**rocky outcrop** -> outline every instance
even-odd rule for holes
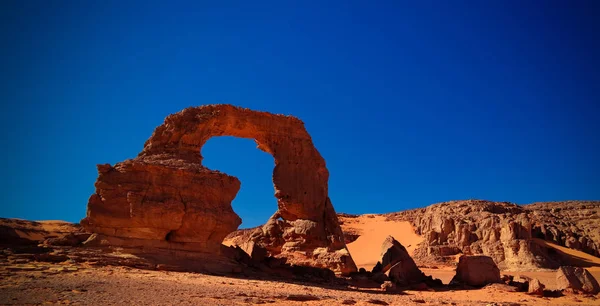
[[[589,222],[587,218],[594,218],[600,210],[600,202],[565,202],[570,206],[585,207],[585,211],[573,212],[565,207],[561,209],[558,204],[547,203],[548,208],[540,203],[526,206],[521,206],[506,202],[495,202],[480,200],[466,200],[434,204],[426,208],[390,214],[387,215],[388,219],[408,221],[412,223],[417,233],[424,236],[425,240],[416,250],[414,256],[418,262],[424,263],[428,262],[453,261],[456,254],[491,256],[501,269],[514,270],[534,270],[542,268],[558,268],[562,263],[560,257],[554,255],[554,251],[538,243],[534,239],[541,239],[598,256],[600,242],[595,239],[597,228]]]
[[[459,284],[463,284],[475,287],[480,287],[494,283],[501,283],[500,271],[491,257],[485,256],[464,256],[464,255],[459,258],[459,262],[456,269],[456,274],[450,283]]]
[[[237,229],[241,221],[230,205],[240,187],[240,181],[235,177],[203,167],[201,149],[208,139],[215,136],[233,136],[254,139],[261,150],[273,155],[275,162],[273,180],[278,207],[277,211],[266,225],[252,233],[251,240],[265,247],[270,255],[285,257],[289,263],[329,268],[344,273],[355,271],[356,267],[345,246],[343,235],[334,209],[328,196],[328,172],[324,160],[316,149],[302,122],[297,118],[254,111],[228,105],[211,105],[186,109],[167,117],[146,142],[142,151],[136,158],[112,165],[99,165],[95,193],[89,198],[87,215],[80,224],[88,230],[109,237],[118,237],[124,244],[128,241],[157,248],[189,250],[218,254],[224,237]]]
[[[600,256],[600,201],[564,201],[562,202],[540,202],[522,206],[531,213],[530,214],[535,223],[532,229],[532,236],[538,238],[555,243],[562,246],[582,251],[595,256]]]
[[[562,266],[556,271],[556,281],[558,289],[561,290],[570,289],[582,292],[592,294],[596,294],[600,292],[600,286],[595,278],[591,274],[588,270],[580,267]]]
[[[61,221],[33,221],[14,219],[0,218],[0,246],[7,245],[7,246],[24,245],[37,245],[42,243],[54,245],[75,246],[86,240],[91,234],[85,233],[79,225]]]

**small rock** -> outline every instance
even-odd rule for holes
[[[545,287],[538,279],[531,279],[533,280],[529,281],[528,294],[540,296],[543,296],[544,291]]]
[[[388,292],[392,292],[396,290],[396,284],[390,281],[386,281],[380,286],[383,291]]]
[[[510,284],[514,279],[515,278],[511,275],[509,275],[503,274],[501,277],[502,282],[504,282],[506,284]]]

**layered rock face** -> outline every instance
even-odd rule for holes
[[[356,271],[356,267],[345,246],[343,235],[334,209],[328,197],[328,172],[324,160],[316,149],[302,122],[297,118],[254,111],[229,105],[211,105],[186,109],[167,117],[146,142],[143,150],[136,158],[112,165],[98,165],[99,176],[96,183],[96,193],[91,196],[88,204],[87,217],[80,223],[89,231],[111,237],[124,238],[112,241],[132,241],[138,244],[162,248],[192,250],[218,254],[224,237],[237,229],[241,221],[230,206],[240,187],[240,182],[237,178],[202,166],[201,147],[213,136],[232,136],[254,139],[260,149],[274,156],[275,163],[273,178],[278,209],[269,222],[252,235],[252,240],[268,249],[270,255],[286,257],[293,263],[331,268],[340,272]]]
[[[540,238],[570,248],[583,251],[594,256],[600,257],[600,201],[565,201],[561,202],[540,202],[522,206],[530,212],[536,224],[533,229],[533,237]]]
[[[535,238],[543,239],[597,256],[600,244],[589,230],[590,226],[581,226],[586,219],[581,217],[580,223],[572,222],[577,219],[557,215],[568,209],[544,208],[540,204],[521,206],[505,202],[494,202],[479,200],[445,202],[432,205],[426,208],[390,214],[389,219],[410,221],[418,234],[425,236],[425,240],[417,249],[413,257],[422,262],[430,259],[433,263],[445,257],[451,258],[457,254],[490,256],[502,269],[531,270],[542,268],[557,268],[562,264],[557,257],[549,253],[548,249],[536,242]],[[571,211],[570,215],[596,215],[596,211],[600,211],[600,202],[584,202],[589,211]]]

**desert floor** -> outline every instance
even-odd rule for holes
[[[381,246],[386,237],[392,236],[404,246],[411,255],[412,255],[416,247],[424,238],[416,234],[410,222],[386,221],[385,216],[375,215],[362,215],[356,218],[344,219],[344,227],[348,227],[354,229],[362,235],[356,240],[348,244],[347,247],[355,262],[358,268],[364,268],[370,271],[380,259],[381,251]]]
[[[517,292],[509,292],[510,288],[504,285],[496,284],[479,289],[463,290],[414,291],[410,290],[392,293],[384,292],[379,288],[371,289],[349,287],[345,281],[336,281],[325,284],[306,283],[284,279],[263,279],[248,277],[219,276],[194,273],[159,271],[112,266],[97,267],[84,263],[29,263],[18,264],[14,262],[0,261],[0,305],[72,304],[77,305],[244,305],[261,304],[284,305],[504,305],[600,305],[600,296],[572,295],[556,297],[537,297]],[[358,239],[347,245],[358,266],[370,270],[379,258],[383,240],[391,234],[412,252],[422,238],[416,234],[408,222],[385,221],[384,217],[367,215],[351,220],[351,226],[362,233]],[[553,246],[562,252],[569,252],[577,263],[588,267],[596,278],[600,280],[600,259],[574,250]],[[538,278],[549,289],[555,288],[555,271],[534,272],[502,271],[502,274],[523,275]],[[436,269],[422,268],[423,272],[448,283],[455,273],[453,267],[440,266]],[[58,227],[67,226],[59,221],[44,222],[43,227]]]
[[[68,271],[47,273],[50,271],[60,271],[61,266],[57,265],[45,271],[10,271],[3,269],[0,284],[0,304],[65,304],[88,305],[240,305],[259,304],[294,305],[424,305],[600,305],[600,301],[597,297],[580,295],[551,298],[533,297],[523,293],[507,292],[501,284],[474,290],[424,291],[406,291],[398,293],[385,293],[376,289],[357,291],[334,283],[328,284],[293,283],[284,281],[236,278],[189,273],[141,270],[123,267],[91,267],[83,265],[72,267]]]

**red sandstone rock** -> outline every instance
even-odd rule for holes
[[[538,279],[531,279],[528,284],[528,294],[534,295],[543,296],[543,292],[545,288],[545,285],[541,283]]]
[[[494,202],[482,200],[462,200],[434,204],[424,208],[389,214],[386,215],[388,219],[410,221],[415,228],[416,233],[424,236],[425,240],[416,250],[412,257],[420,264],[440,263],[444,261],[452,263],[456,254],[491,256],[500,268],[512,270],[537,270],[541,268],[555,269],[562,265],[567,265],[569,260],[556,255],[553,250],[536,242],[537,238],[598,256],[600,248],[600,201],[576,201],[539,203],[522,206],[506,202]]]
[[[239,246],[245,252],[254,260],[258,262],[262,261],[266,258],[267,254],[267,250],[259,245],[255,242],[253,241],[249,241]]]
[[[391,236],[388,236],[382,245],[382,249],[381,272],[385,272],[389,270],[389,277],[397,283],[401,285],[405,285],[413,283],[418,283],[424,281],[426,278],[422,271],[417,266],[404,247]]]
[[[450,283],[460,283],[476,287],[480,287],[494,283],[501,283],[500,272],[498,268],[491,257],[485,256],[466,256],[464,255],[459,258],[459,262],[456,269],[456,274]]]
[[[592,294],[596,294],[600,292],[600,286],[595,278],[585,269],[580,267],[562,266],[557,270],[556,279],[557,286],[559,290],[569,289],[573,289],[579,291]]]
[[[146,142],[143,150],[136,158],[113,165],[98,165],[99,176],[96,183],[96,193],[91,196],[88,205],[87,216],[80,224],[91,232],[124,239],[114,240],[127,244],[127,239],[133,239],[138,244],[146,242],[149,246],[173,249],[191,249],[218,254],[224,237],[237,229],[241,220],[231,208],[231,203],[241,186],[237,178],[202,166],[201,148],[209,138],[216,136],[232,136],[255,139],[259,149],[273,155],[275,162],[273,177],[278,207],[273,219],[251,237],[253,241],[266,247],[271,255],[286,257],[289,263],[329,268],[344,273],[355,271],[356,267],[346,248],[335,211],[328,197],[328,172],[324,160],[316,149],[302,122],[297,118],[254,111],[229,105],[210,105],[190,108],[167,117]]]

